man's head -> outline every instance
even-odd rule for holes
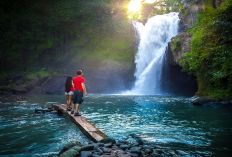
[[[77,73],[77,75],[82,75],[83,74],[82,70],[78,70]]]

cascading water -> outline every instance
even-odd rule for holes
[[[178,13],[170,13],[168,14],[155,16],[149,19],[145,25],[145,26],[141,23],[135,21],[134,26],[135,27],[139,35],[140,40],[137,54],[135,58],[136,68],[135,76],[136,78],[135,84],[132,90],[128,91],[122,94],[162,94],[161,85],[161,77],[162,71],[163,57],[165,53],[166,46],[173,36],[175,36],[178,32],[178,26],[179,20]]]

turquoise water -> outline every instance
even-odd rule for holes
[[[117,139],[121,139],[125,138],[131,133],[136,133],[143,139],[145,143],[151,144],[151,143],[175,150],[183,150],[195,156],[229,156],[232,152],[232,143],[231,139],[232,131],[232,107],[218,108],[205,108],[201,106],[194,106],[189,102],[190,98],[178,96],[134,96],[112,95],[88,95],[80,108],[81,113],[98,128],[106,134]],[[43,95],[33,96],[27,96],[27,102],[23,102],[11,104],[1,104],[0,107],[0,155],[11,156],[46,156],[50,154],[57,154],[67,142],[75,139],[85,143],[89,141],[71,121],[67,117],[54,113],[38,114],[34,113],[34,109],[43,106],[48,106],[53,102],[65,104],[65,97],[62,95]]]

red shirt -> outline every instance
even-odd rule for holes
[[[71,83],[70,91],[74,91],[74,89]]]
[[[84,83],[85,83],[85,79],[83,77],[79,76],[75,77],[73,80],[74,86],[74,90],[79,90],[83,92],[84,92],[84,91],[81,84]]]

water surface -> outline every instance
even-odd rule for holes
[[[145,143],[160,145],[175,150],[183,150],[195,156],[229,156],[232,152],[231,132],[232,130],[232,107],[218,108],[205,108],[201,106],[193,106],[189,101],[189,97],[173,96],[134,96],[112,95],[100,95],[95,94],[86,96],[84,102],[79,109],[85,117],[104,133],[117,139],[125,139],[130,133],[135,133],[141,137]],[[39,156],[56,153],[69,141],[74,139],[86,143],[89,141],[69,119],[70,118],[54,113],[38,114],[34,113],[34,109],[43,106],[48,106],[54,102],[65,104],[65,97],[62,95],[40,95],[36,96],[27,96],[27,102],[23,102],[14,104],[0,104],[0,148],[1,146],[0,154],[8,156]]]

